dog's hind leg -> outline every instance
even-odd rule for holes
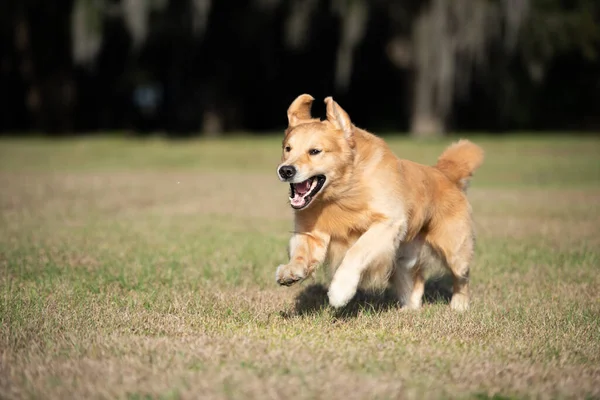
[[[450,305],[451,308],[458,311],[468,310],[470,301],[469,286],[470,264],[473,256],[474,242],[474,238],[469,220],[465,219],[454,223],[448,223],[428,236],[427,240],[439,253],[445,266],[449,269],[453,277],[453,293]]]
[[[422,304],[422,297],[424,293],[424,279],[422,266],[421,253],[424,242],[422,237],[417,237],[411,242],[402,244],[399,249],[394,271],[391,277],[390,282],[402,307],[409,309],[419,309]]]
[[[446,266],[452,271],[453,277],[453,293],[450,305],[452,309],[459,311],[463,311],[469,308],[470,295],[469,292],[469,284],[470,264],[472,257],[472,241],[468,238],[463,245],[454,253],[446,257]]]
[[[422,304],[422,297],[424,293],[424,283],[425,283],[422,269],[418,266],[408,270],[403,264],[396,267],[390,282],[402,307],[406,309],[419,309]]]

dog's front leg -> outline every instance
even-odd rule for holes
[[[342,262],[336,271],[332,280],[328,293],[330,305],[336,308],[343,307],[353,298],[356,293],[363,271],[375,262],[389,263],[392,264],[400,242],[404,237],[406,226],[403,221],[388,221],[390,220],[375,224],[363,234],[347,252]]]
[[[301,232],[294,234],[290,240],[289,247],[289,254],[290,260],[288,264],[283,264],[278,267],[276,271],[276,282],[282,285],[289,286],[310,276],[314,271],[325,259],[330,238],[325,234],[317,232],[307,233]]]

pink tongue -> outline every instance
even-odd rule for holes
[[[294,190],[296,194],[303,195],[310,189],[311,184],[311,180],[307,180],[305,181],[294,185]]]

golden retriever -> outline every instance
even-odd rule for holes
[[[289,244],[289,262],[276,268],[276,283],[288,286],[309,277],[319,265],[329,262],[333,275],[328,291],[329,304],[336,308],[345,306],[355,295],[358,287],[391,285],[403,307],[414,310],[421,307],[424,290],[424,269],[435,262],[441,262],[453,275],[453,293],[450,305],[453,310],[466,310],[469,306],[469,272],[474,246],[471,207],[467,199],[466,190],[470,177],[483,161],[483,149],[467,140],[460,140],[442,153],[435,166],[427,166],[396,157],[382,139],[354,125],[345,111],[330,97],[325,98],[327,119],[311,118],[312,95],[302,94],[294,100],[288,110],[288,125],[282,145],[282,160],[276,171],[279,179],[290,184],[290,203],[295,215],[295,229]]]

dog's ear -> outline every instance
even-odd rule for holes
[[[304,121],[309,121],[312,119],[311,114],[311,106],[314,99],[311,95],[307,94],[302,94],[295,99],[289,107],[287,112],[288,120],[288,124],[290,128],[296,126]]]
[[[326,106],[326,113],[328,121],[334,125],[338,129],[343,131],[346,139],[350,141],[353,135],[353,129],[352,124],[350,118],[346,112],[335,102],[331,96],[324,99]]]

